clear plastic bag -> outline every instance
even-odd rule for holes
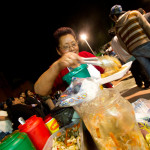
[[[94,78],[88,77],[90,78],[74,78],[71,83],[69,87],[61,94],[59,99],[58,100],[58,104],[57,102],[56,106],[63,107],[68,107],[76,105],[84,101],[89,101],[94,98],[95,98],[100,89],[100,87],[96,80]]]
[[[141,98],[132,103],[132,105],[134,109],[137,122],[139,122],[144,123],[149,125],[150,128],[150,100],[144,99],[145,98]]]
[[[76,111],[79,115],[83,121],[86,127],[90,133],[98,149],[103,150],[107,150],[111,149],[112,150],[121,149],[126,150],[130,149],[143,150],[147,150],[148,146],[140,130],[137,122],[135,117],[135,113],[131,103],[126,100],[121,96],[119,92],[112,88],[108,88],[101,90],[99,86],[99,83],[95,80],[91,78],[87,78],[85,79],[78,79],[73,81],[71,86],[61,95],[60,104],[67,107],[71,105]],[[87,96],[83,97],[82,93],[83,95],[84,92]],[[80,88],[75,89],[78,84]],[[65,101],[64,105],[61,103]]]
[[[96,98],[92,99],[92,100],[87,102],[85,101],[75,106],[73,106],[82,119],[86,127],[90,133],[98,148],[98,149],[103,150],[109,150],[109,149],[113,150],[120,149],[127,150],[131,149],[140,150],[147,150],[148,146],[140,130],[137,122],[135,118],[134,110],[130,102],[129,102],[122,97],[121,97],[120,93],[119,93],[113,89],[103,89],[105,90],[101,90],[101,92],[97,94]]]

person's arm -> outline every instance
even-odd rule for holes
[[[50,68],[43,73],[36,82],[34,86],[34,91],[38,94],[44,96],[50,94],[52,90],[53,85],[55,80],[59,74],[61,70],[67,67],[73,66],[78,64],[83,61],[81,57],[77,54],[70,52],[69,52],[65,54],[59,59],[52,64]]]
[[[150,39],[150,24],[143,15],[139,12],[137,12],[138,17],[140,25],[142,26],[145,32],[149,39]]]
[[[39,78],[36,82],[34,86],[34,89],[37,94],[44,96],[52,92],[51,91],[51,90],[55,80],[58,75],[60,71],[59,67],[58,62],[54,62],[49,69],[44,72]]]
[[[49,100],[48,98],[45,102],[48,106],[50,109],[51,110],[52,110],[56,107],[55,106],[52,100],[52,99],[49,98]]]

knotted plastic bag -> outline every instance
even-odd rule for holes
[[[94,78],[88,77],[90,78],[74,78],[71,83],[69,87],[63,92],[58,100],[58,103],[55,105],[62,107],[68,107],[76,105],[84,101],[90,101],[90,100],[95,98],[98,92],[100,92],[100,87],[96,80]]]

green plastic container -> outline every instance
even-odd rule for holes
[[[64,80],[62,81],[66,81],[70,86],[71,80],[72,82],[72,77],[84,78],[89,77],[90,77],[90,75],[87,68],[87,64],[81,64],[79,67],[75,68],[70,72],[67,74],[62,78]]]
[[[7,136],[2,140],[1,139],[0,150],[36,150],[36,149],[29,138],[27,134],[23,132],[20,132],[17,130]]]

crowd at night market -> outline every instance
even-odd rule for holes
[[[123,78],[126,74],[130,74],[134,80],[137,89],[149,91],[150,87],[150,12],[146,12],[142,7],[135,10],[124,11],[121,5],[116,4],[110,8],[110,13],[108,17],[114,22],[114,26],[108,30],[108,34],[113,38],[103,46],[103,51],[96,54],[90,46],[85,36],[82,36],[91,52],[87,51],[80,51],[77,36],[73,28],[66,26],[59,27],[53,34],[55,47],[57,52],[60,57],[49,66],[38,78],[34,84],[34,90],[27,89],[18,93],[18,96],[13,97],[9,97],[4,101],[0,103],[0,150],[18,150],[22,149],[27,150],[84,150],[112,150],[116,149],[129,150],[146,150],[150,149],[150,92],[148,100],[138,96],[135,102],[130,102],[115,89],[114,81]]]

